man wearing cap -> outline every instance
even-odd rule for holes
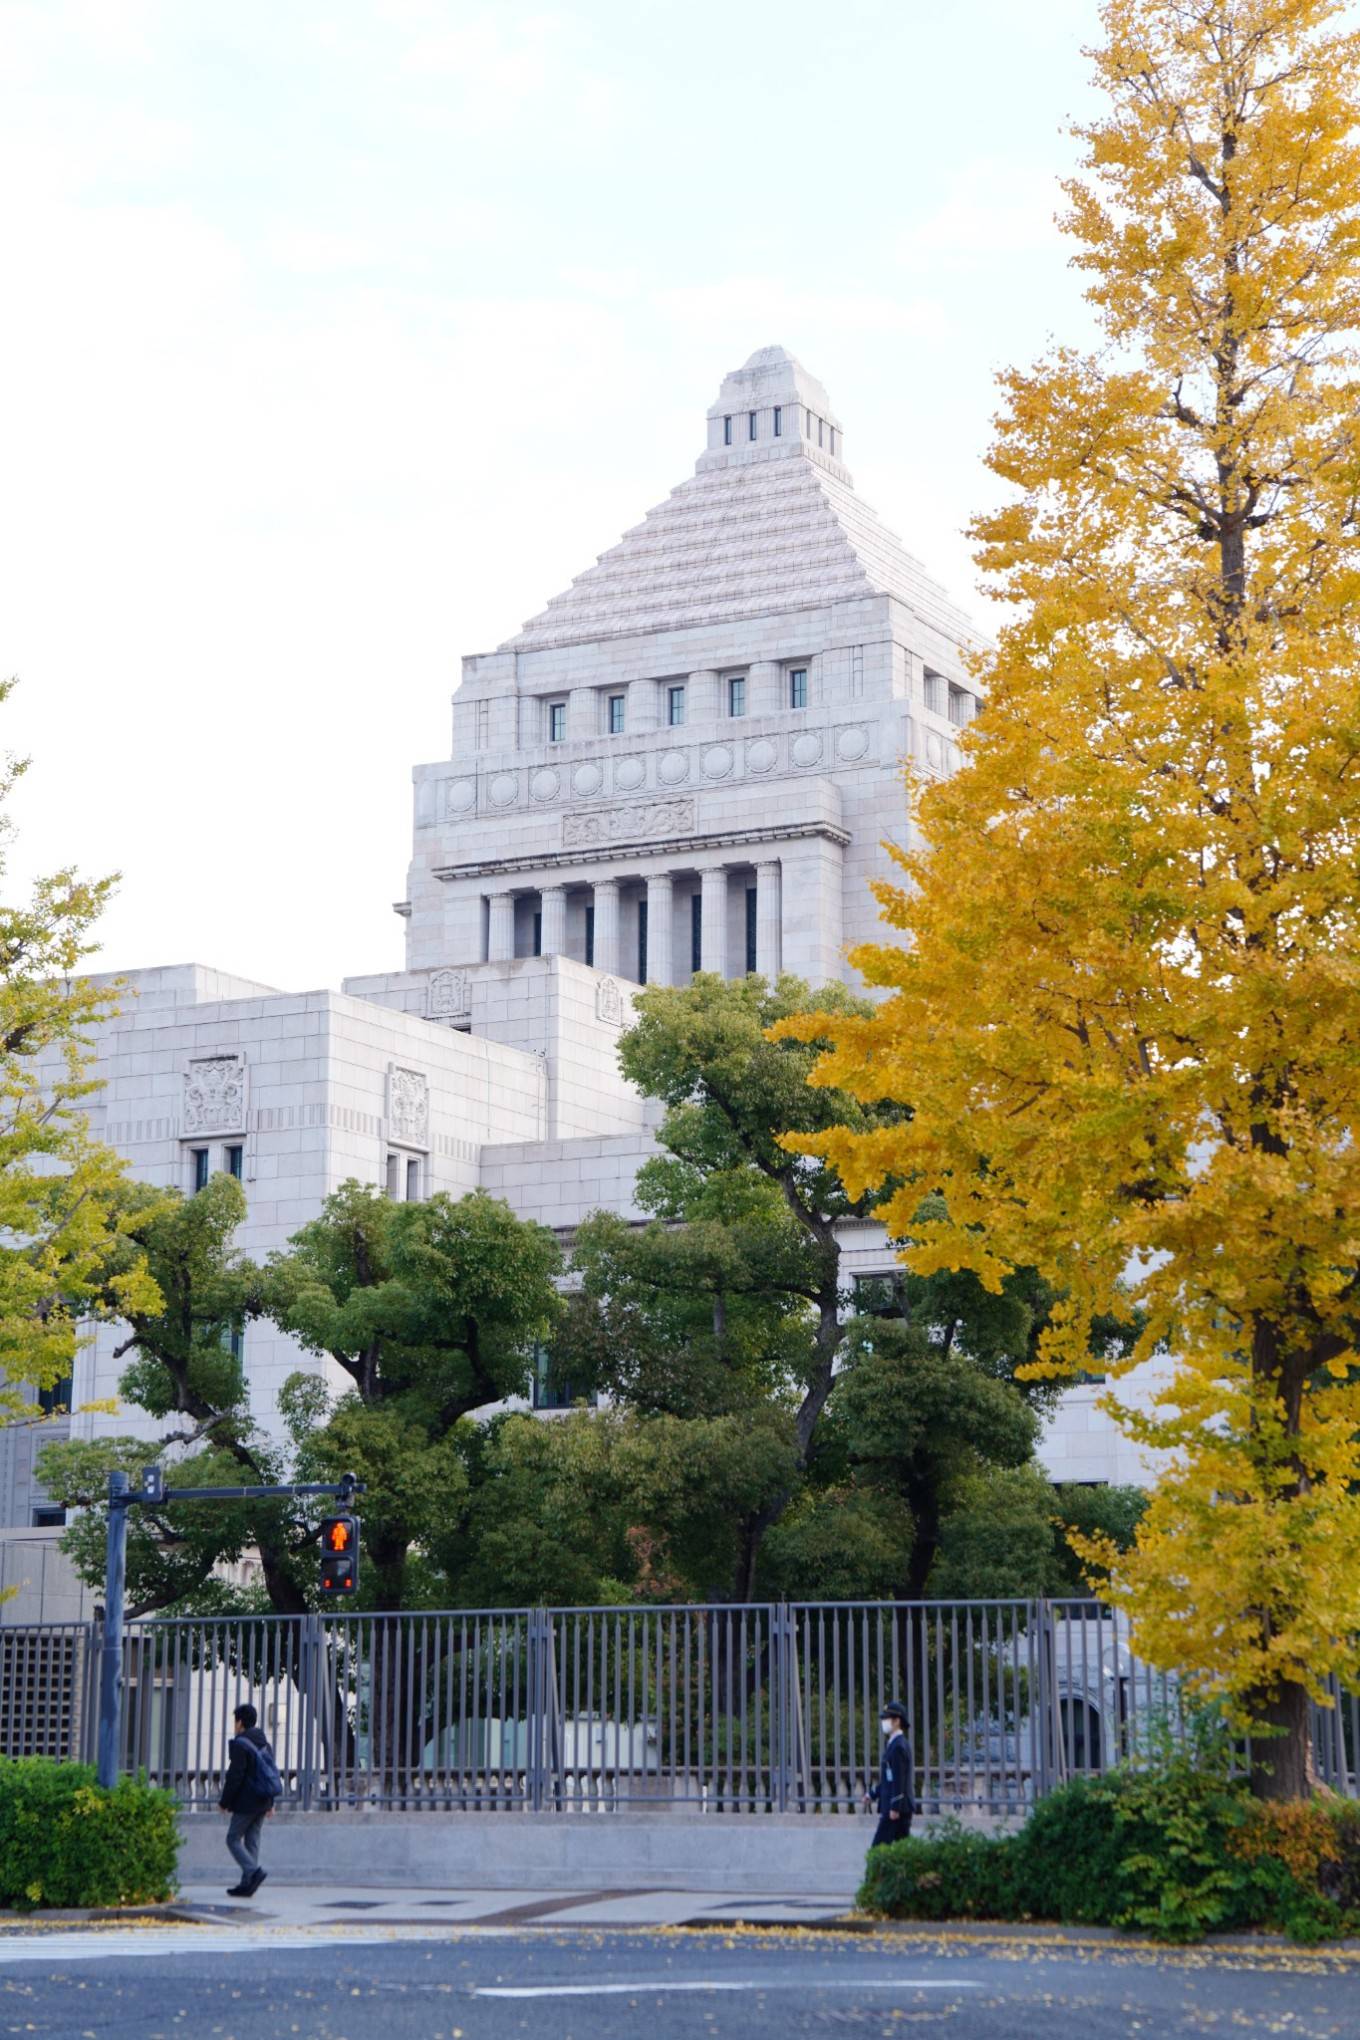
[[[870,1847],[881,1846],[902,1840],[909,1835],[914,1808],[912,1749],[906,1736],[907,1712],[900,1702],[889,1702],[882,1710],[880,1726],[885,1739],[879,1783],[865,1798],[877,1805],[880,1818]]]

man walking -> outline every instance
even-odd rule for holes
[[[227,1895],[242,1898],[254,1897],[267,1875],[258,1862],[262,1827],[283,1787],[269,1742],[258,1725],[257,1709],[244,1702],[234,1710],[235,1733],[228,1744],[229,1765],[218,1804],[230,1815],[226,1844],[241,1870],[237,1885],[228,1888]]]
[[[913,1792],[913,1752],[905,1732],[908,1718],[905,1708],[899,1702],[889,1702],[882,1710],[880,1727],[885,1740],[878,1785],[865,1797],[877,1805],[879,1817],[871,1847],[879,1847],[905,1839],[909,1834],[915,1806]]]

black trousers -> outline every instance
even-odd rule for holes
[[[880,1816],[870,1847],[884,1846],[907,1838],[910,1833],[912,1816],[908,1814],[895,1819],[885,1814]]]

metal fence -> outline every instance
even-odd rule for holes
[[[124,1760],[196,1808],[216,1804],[235,1705],[251,1700],[273,1745],[291,1805],[319,1809],[372,1805],[412,1810],[608,1811],[639,1807],[743,1812],[855,1812],[878,1766],[880,1706],[891,1697],[906,1706],[923,1811],[1019,1813],[1062,1780],[1145,1755],[1185,1730],[1179,1682],[1134,1658],[1123,1619],[1094,1602],[827,1603],[490,1610],[287,1618],[149,1620],[130,1624],[125,1641]],[[98,1626],[0,1630],[0,1752],[93,1757]],[[1336,1791],[1357,1794],[1360,1698],[1340,1692],[1314,1716],[1318,1772]]]

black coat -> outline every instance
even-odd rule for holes
[[[879,1781],[872,1794],[881,1818],[885,1819],[895,1812],[905,1821],[914,1813],[913,1779],[914,1769],[911,1745],[900,1730],[888,1738],[883,1751]]]
[[[254,1788],[255,1767],[244,1745],[252,1745],[256,1748],[268,1748],[268,1740],[259,1726],[245,1729],[228,1744],[229,1765],[224,1781],[219,1804],[222,1809],[246,1815],[265,1811],[273,1805],[273,1799]]]

